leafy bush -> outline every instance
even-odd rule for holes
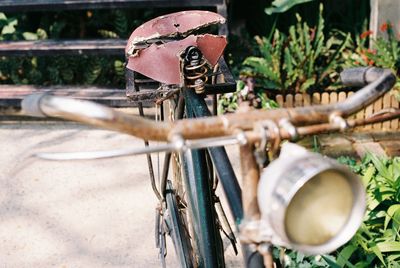
[[[341,54],[349,44],[350,34],[345,35],[337,31],[331,33],[331,37],[327,38],[324,33],[324,27],[323,8],[321,4],[318,23],[315,27],[311,28],[297,15],[297,24],[290,27],[288,36],[276,29],[272,39],[257,37],[257,42],[259,46],[260,56],[252,56],[247,58],[243,63],[245,67],[242,72],[242,75],[255,77],[259,82],[261,87],[268,89],[289,92],[304,92],[308,89],[327,88],[334,85],[334,82],[343,63]]]
[[[400,163],[400,158],[396,157],[392,159],[379,158],[372,154],[368,154],[363,160],[360,165],[352,165],[354,170],[361,175],[367,191],[367,212],[361,227],[351,241],[344,247],[340,251],[337,258],[337,263],[351,267],[400,267]]]
[[[278,103],[268,97],[262,90],[258,90],[254,88],[254,82],[250,77],[244,81],[237,81],[237,87],[236,92],[232,93],[225,94],[220,97],[218,104],[218,113],[222,114],[226,112],[233,112],[239,108],[239,105],[245,102],[249,105],[255,108],[270,109],[278,108],[279,107]]]

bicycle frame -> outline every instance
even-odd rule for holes
[[[242,192],[228,156],[224,147],[211,147],[207,149],[220,182],[225,193],[226,198],[237,229],[239,229],[239,224],[243,221],[245,213],[243,208],[247,210],[247,215],[253,215],[253,212],[249,213],[254,204],[256,196],[255,192],[243,191],[244,198],[242,198]],[[248,185],[258,181],[259,174],[254,168],[258,168],[252,153],[245,144],[241,151],[241,157],[242,171],[244,185],[243,186],[244,189],[251,189],[256,191],[256,185]],[[203,98],[192,91],[184,91],[184,93],[187,109],[191,111],[196,119],[197,118],[212,116]],[[258,252],[251,248],[249,244],[241,244],[245,262],[250,268],[263,267],[263,258]],[[200,169],[205,165],[204,158],[197,158],[194,162],[197,169]],[[253,172],[243,172],[245,170],[249,171],[249,166],[253,167]],[[207,267],[215,267],[213,266],[204,266]],[[201,191],[205,189],[197,189]],[[212,203],[210,207],[214,207]]]
[[[196,241],[196,245],[200,254],[199,263],[198,262],[199,267],[224,267],[224,256],[219,254],[220,250],[216,249],[223,246],[219,235],[219,230],[211,227],[215,225],[215,213],[214,202],[212,199],[212,178],[209,177],[207,166],[205,151],[204,149],[195,149],[193,150],[188,150],[181,154],[184,159],[184,173],[187,174],[183,176],[189,192],[186,193],[191,201],[190,204],[197,207],[194,209],[189,208],[192,214],[192,220],[193,228],[197,238]],[[202,226],[206,226],[209,228],[202,228]],[[204,217],[204,215],[209,215],[209,217]]]

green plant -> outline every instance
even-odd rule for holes
[[[313,1],[316,1],[314,0],[274,0],[271,5],[273,6],[265,9],[266,13],[270,15],[270,14],[275,13],[281,13],[285,12],[291,8],[296,5],[305,3]]]
[[[324,255],[324,256],[319,255],[315,256],[307,256],[299,252],[291,250],[280,248],[274,248],[273,254],[275,259],[279,259],[283,267],[288,268],[305,268],[322,267],[326,268],[331,267],[330,263],[335,260],[333,256]]]
[[[400,158],[396,157],[392,159],[380,158],[372,154],[367,154],[361,163],[359,173],[362,177],[363,182],[366,186],[367,194],[367,212],[363,224],[355,236],[346,246],[342,248],[338,255],[337,261],[342,264],[352,265],[356,267],[400,267],[400,164]]]
[[[259,90],[254,89],[251,81],[244,81],[238,80],[237,85],[236,92],[222,95],[221,96],[218,102],[218,113],[221,114],[228,112],[233,112],[238,109],[240,104],[246,102],[248,106],[251,106],[255,108],[270,109],[274,109],[279,107],[278,103],[268,97],[266,93]]]
[[[276,29],[273,37],[269,39],[265,37],[256,39],[259,47],[260,56],[253,56],[246,58],[243,64],[245,67],[242,72],[242,75],[255,77],[261,86],[267,89],[290,92],[304,92],[308,89],[335,87],[334,83],[343,62],[340,54],[349,46],[350,34],[344,34],[337,31],[332,33],[331,37],[327,38],[324,33],[323,5],[320,5],[320,11],[317,25],[312,28],[297,15],[297,24],[290,27],[288,36]]]
[[[47,32],[40,28],[37,29],[35,33],[26,31],[27,32],[20,31],[17,26],[18,26],[18,19],[14,17],[8,18],[5,14],[0,12],[0,27],[1,31],[0,36],[0,41],[4,41],[17,40],[21,39],[30,40],[47,39]]]
[[[237,91],[233,93],[229,93],[222,95],[221,96],[218,101],[218,114],[222,114],[226,113],[233,112],[238,108],[238,94],[241,94]]]
[[[16,38],[15,34],[16,30],[15,26],[16,27],[18,23],[18,20],[14,18],[7,18],[5,14],[4,13],[0,13],[0,26],[2,29],[1,28],[0,40],[11,40]]]

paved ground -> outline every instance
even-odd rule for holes
[[[143,146],[140,140],[124,135],[102,130],[95,130],[74,124],[56,123],[29,123],[5,124],[0,125],[0,170],[0,268],[49,267],[160,267],[157,252],[154,246],[154,211],[156,200],[152,193],[148,177],[145,156],[128,157],[111,160],[103,160],[79,162],[52,162],[33,159],[29,157],[31,153],[42,151],[72,151],[117,148],[125,146]],[[169,267],[177,267],[172,257]]]

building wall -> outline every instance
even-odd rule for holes
[[[379,36],[384,36],[383,32],[380,30],[380,26],[388,21],[390,21],[394,28],[395,35],[400,39],[400,0],[371,0],[371,13],[370,28],[374,33],[374,37]]]

